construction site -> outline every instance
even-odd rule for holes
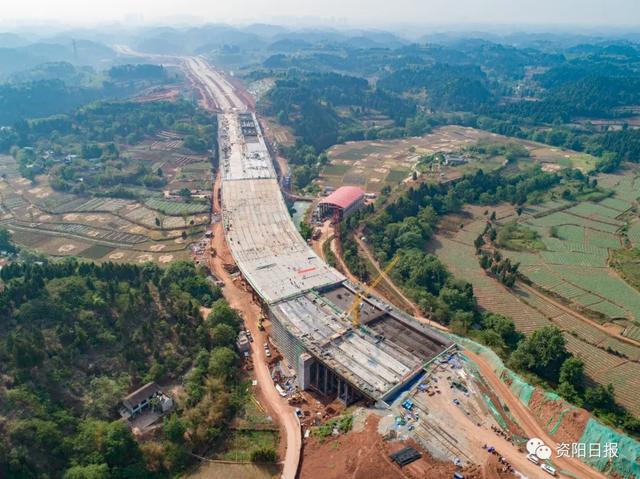
[[[280,189],[271,154],[258,119],[235,86],[198,58],[185,63],[205,94],[201,100],[218,113],[219,173],[214,189],[214,221],[212,225],[210,263],[233,307],[242,313],[251,345],[246,353],[258,395],[283,428],[286,447],[282,474],[284,478],[371,477],[462,477],[467,479],[559,476],[577,478],[605,478],[600,471],[612,465],[592,465],[573,457],[556,457],[553,461],[533,462],[524,445],[535,436],[554,448],[561,441],[585,442],[585,437],[603,442],[599,427],[581,410],[563,416],[570,408],[560,401],[536,395],[535,411],[519,392],[523,381],[514,375],[506,377],[505,368],[496,355],[481,346],[431,326],[426,319],[410,316],[373,293],[377,280],[367,286],[348,279],[314,252],[296,229]],[[345,202],[331,200],[329,205],[343,213],[362,196],[354,191]],[[353,431],[344,434],[332,422],[351,415]],[[327,439],[315,439],[312,430],[327,424],[334,429]],[[635,466],[618,461],[615,471],[632,470]],[[556,424],[550,432],[543,424]]]
[[[292,221],[283,198],[265,141],[255,114],[248,112],[219,114],[219,138],[223,220],[225,236],[234,259],[246,280],[263,303],[272,325],[272,336],[289,365],[294,368],[300,389],[314,389],[324,395],[334,395],[347,405],[361,399],[383,405],[421,372],[429,362],[452,347],[453,343],[383,301],[373,297],[363,299],[358,306],[359,324],[354,324],[352,306],[358,295],[365,293],[317,256],[300,235]]]

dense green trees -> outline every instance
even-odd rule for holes
[[[411,92],[415,94],[426,91],[427,103],[431,108],[453,111],[472,111],[491,100],[492,95],[487,86],[487,77],[479,67],[474,65],[461,65],[436,64],[428,66],[423,66],[398,70],[381,79],[378,83],[379,87],[398,93]]]
[[[112,67],[107,71],[107,75],[114,80],[138,80],[143,79],[164,80],[167,74],[166,70],[162,65],[144,64],[125,64]]]
[[[472,175],[467,175],[453,184],[440,184],[422,183],[418,187],[409,189],[383,211],[379,211],[364,222],[366,236],[373,246],[379,259],[383,261],[389,260],[402,247],[420,247],[431,235],[439,215],[458,211],[464,203],[473,203],[490,204],[501,201],[508,201],[515,204],[523,204],[530,194],[550,188],[558,184],[563,176],[557,174],[545,173],[538,169],[534,169],[529,172],[506,177],[499,172],[486,174],[481,170]]]
[[[281,154],[286,157],[291,167],[292,174],[296,187],[301,189],[309,185],[313,179],[317,177],[321,167],[328,163],[328,158],[325,152],[318,154],[313,146],[297,141],[294,145],[281,147]]]
[[[0,270],[0,373],[6,379],[0,393],[0,429],[0,476],[11,478],[116,478],[149,477],[176,471],[188,464],[187,450],[202,451],[220,444],[225,426],[242,404],[235,391],[238,358],[232,348],[242,320],[220,297],[220,291],[196,271],[191,263],[174,263],[165,271],[154,265],[102,264],[80,263],[72,259],[59,262],[45,262],[41,264],[12,263]],[[125,422],[115,421],[117,404],[125,394],[136,386],[149,380],[166,381],[174,380],[185,374],[186,399],[166,422],[163,429],[168,442],[160,443],[162,464],[152,466],[153,448],[138,448]],[[212,311],[205,323],[200,316],[199,306],[210,303]]]
[[[267,113],[276,117],[280,123],[292,126],[294,132],[304,144],[312,145],[317,151],[321,151],[341,140],[352,139],[363,139],[364,128],[357,128],[358,134],[354,133],[354,119],[345,118],[338,114],[336,108],[345,107],[375,110],[387,115],[399,126],[403,126],[406,120],[415,114],[415,105],[397,95],[370,86],[367,81],[361,78],[333,73],[302,73],[298,71],[291,71],[276,81],[276,86],[268,92],[264,102]]]
[[[489,346],[497,352],[503,357],[508,357],[509,353],[515,349],[523,338],[523,334],[517,331],[512,320],[504,316],[496,314],[488,313],[482,319],[482,328],[478,334],[480,341]]]
[[[11,233],[5,228],[0,228],[0,251],[4,251],[10,254],[14,253],[18,251],[18,249],[12,241],[11,238]]]
[[[210,145],[205,139],[194,135],[187,135],[184,139],[183,143],[185,147],[197,153],[206,153],[206,152]]]
[[[185,146],[199,153],[203,153],[214,146],[216,122],[213,117],[196,109],[193,104],[186,102],[153,102],[145,103],[123,102],[103,102],[84,106],[67,115],[17,122],[10,128],[0,130],[0,148],[11,152],[19,164],[21,174],[32,181],[38,174],[49,172],[51,186],[55,189],[84,195],[88,194],[103,195],[124,198],[136,198],[133,187],[159,188],[165,185],[167,180],[159,169],[152,170],[134,158],[119,153],[123,145],[137,142],[164,129],[169,129],[177,125],[189,125],[192,131],[185,139]]]
[[[86,88],[66,85],[63,81],[54,79],[30,81],[18,84],[0,84],[0,124],[10,124],[20,119],[65,113],[81,105],[107,97],[111,97],[131,91],[119,88],[112,84],[105,84],[104,88]]]
[[[574,81],[568,81],[549,90],[540,101],[524,101],[508,104],[504,107],[495,109],[493,114],[506,114],[526,118],[537,123],[567,123],[574,117],[579,116],[596,118],[603,117],[618,117],[622,115],[615,109],[623,106],[636,104],[640,99],[640,80],[636,77],[625,77],[597,75],[591,75]]]
[[[275,463],[277,460],[277,453],[274,449],[268,448],[259,448],[252,452],[251,459],[252,462],[263,463]]]
[[[511,356],[511,365],[517,369],[531,371],[553,383],[557,383],[559,378],[561,368],[569,356],[566,346],[566,341],[559,329],[550,326],[535,331],[528,337],[523,340]]]

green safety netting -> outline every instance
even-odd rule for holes
[[[453,338],[460,344],[466,348],[483,357],[490,365],[494,372],[504,379],[505,377],[510,385],[510,388],[515,395],[519,397],[520,401],[527,407],[535,388],[522,379],[519,375],[506,368],[503,362],[497,354],[490,349],[473,341],[463,338]]]
[[[576,406],[569,406],[561,411],[555,423],[548,431],[551,435],[555,435],[557,432],[566,414],[576,408],[574,407]],[[552,417],[547,425],[548,427],[554,419]]]
[[[600,443],[600,450],[604,452],[606,444],[615,444],[617,448],[617,457],[606,457],[602,454],[598,457],[579,458],[596,469],[604,472],[616,474],[625,479],[640,479],[640,443],[625,434],[616,431],[604,425],[595,419],[590,418],[578,443],[586,443],[588,451],[590,444]],[[468,339],[449,334],[452,339],[463,347],[479,355],[488,362],[496,374],[510,382],[510,388],[527,407],[535,388],[514,372],[506,368],[503,362],[493,351],[486,347]],[[544,395],[546,400],[564,402],[566,407],[562,410],[554,424],[552,418],[547,425],[550,434],[555,434],[560,426],[565,415],[576,407],[565,402],[557,393],[546,391]],[[500,417],[499,422],[504,421],[490,400],[488,397],[484,398],[496,420]]]
[[[510,370],[505,370],[504,376],[510,380],[510,388],[513,393],[517,396],[524,405],[528,407],[531,398],[536,388],[524,381],[521,377]]]
[[[640,464],[637,462],[640,457],[640,443],[631,438],[604,425],[591,417],[588,422],[582,435],[579,442],[587,445],[587,451],[590,444],[600,443],[600,455],[595,457],[588,457],[582,460],[600,471],[605,471],[609,473],[614,473],[626,479],[640,478]],[[604,451],[607,444],[613,444],[617,445],[617,457],[611,458],[605,456]]]
[[[483,399],[489,410],[496,421],[504,430],[508,429],[507,423],[503,417],[495,406],[493,402],[489,396],[485,394],[482,394]]]

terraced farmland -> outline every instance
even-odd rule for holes
[[[477,208],[468,208],[476,218],[463,220],[464,227],[459,229],[460,218],[456,217],[450,223],[452,227],[447,231],[442,229],[430,244],[430,250],[437,255],[454,275],[471,283],[480,307],[485,310],[511,317],[519,330],[526,334],[551,324],[560,328],[565,334],[569,350],[583,359],[587,377],[592,381],[605,385],[609,383],[614,384],[617,400],[634,414],[640,414],[640,404],[637,400],[640,390],[640,346],[614,336],[615,331],[610,332],[563,307],[543,295],[532,292],[517,282],[513,289],[508,289],[486,274],[478,264],[472,240],[484,226],[486,219]],[[555,289],[573,297],[576,302],[605,304],[599,296],[587,293],[556,276],[543,272],[538,272],[540,280],[548,289]],[[503,213],[505,217],[513,217]]]
[[[204,202],[192,202],[192,203],[172,201],[168,201],[155,198],[151,198],[144,202],[149,208],[160,211],[166,214],[178,216],[186,214],[191,214],[204,213],[208,212],[210,208],[208,203]]]
[[[191,244],[199,239],[209,218],[209,203],[207,199],[184,201],[174,193],[184,188],[206,195],[210,188],[210,164],[206,155],[194,155],[184,151],[172,135],[160,135],[157,139],[145,141],[134,147],[124,147],[122,153],[145,165],[152,171],[162,170],[162,175],[166,180],[167,193],[160,189],[131,184],[128,191],[142,200],[116,198],[104,196],[79,195],[52,190],[46,176],[39,176],[34,183],[20,176],[15,160],[9,156],[0,156],[0,224],[12,231],[17,243],[51,256],[77,256],[100,261],[155,261],[162,263],[189,258],[191,254]]]
[[[526,148],[530,155],[521,166],[530,167],[532,162],[547,165],[578,168],[586,172],[592,170],[597,160],[591,156],[530,141],[517,140],[477,129],[451,125],[434,129],[431,133],[418,137],[391,140],[357,141],[336,145],[328,150],[329,163],[322,169],[319,180],[320,186],[336,188],[343,185],[357,185],[369,192],[378,192],[386,185],[395,186],[409,176],[422,156],[438,152],[455,152],[483,141],[488,141],[503,144],[517,142]],[[472,173],[482,168],[485,172],[501,168],[505,163],[505,158],[500,155],[488,158],[474,158],[461,165],[441,167],[429,173],[438,181],[455,179],[466,173]]]
[[[628,223],[628,236],[632,243],[640,240],[640,220],[634,210],[634,200],[639,191],[633,191],[636,186],[640,186],[632,171],[625,174],[599,176],[600,182],[613,189],[613,195],[598,202],[583,201],[576,204],[554,201],[526,209],[518,221],[524,226],[537,232],[545,246],[543,250],[526,252],[503,249],[503,254],[520,263],[520,273],[528,278],[536,287],[549,292],[603,323],[621,318],[628,327],[640,320],[640,292],[628,284],[609,267],[610,251],[623,248],[623,235]],[[629,334],[636,330],[628,328]]]

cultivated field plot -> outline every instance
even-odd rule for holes
[[[210,207],[208,203],[204,202],[190,202],[192,203],[170,201],[154,198],[145,201],[145,205],[150,208],[161,212],[168,215],[178,216],[187,214],[208,213]]]
[[[636,221],[630,225],[627,232],[627,236],[634,246],[637,246],[640,242],[640,221]]]
[[[133,146],[129,146],[123,149],[122,155],[134,160],[138,163],[142,163],[154,172],[160,169],[168,184],[163,188],[169,190],[177,190],[184,187],[194,190],[210,190],[211,163],[207,155],[201,154],[196,154],[182,146],[182,136],[174,132],[167,131],[161,133],[155,138],[143,141]],[[153,196],[152,192],[157,191],[149,189],[149,196]]]
[[[624,342],[590,323],[556,305],[548,298],[530,292],[518,284],[512,289],[506,288],[482,270],[475,255],[473,239],[484,227],[487,218],[483,213],[485,208],[469,207],[472,218],[446,217],[442,220],[438,235],[431,241],[430,248],[455,276],[471,283],[481,309],[511,317],[519,330],[527,334],[548,325],[555,325],[564,331],[569,350],[584,359],[587,378],[604,385],[612,382],[616,389],[616,396],[621,404],[635,414],[640,414],[640,404],[637,400],[640,388],[640,346]],[[548,286],[561,288],[567,283],[555,276],[541,273]],[[594,296],[575,289],[575,299],[588,303],[594,300]],[[496,208],[497,217],[512,218],[516,216],[508,213],[513,207],[500,207]],[[567,294],[572,294],[572,286],[567,285]],[[596,297],[601,305],[603,299]],[[459,227],[460,223],[464,224],[463,229]]]
[[[589,172],[595,165],[596,159],[590,156],[533,142],[514,139],[476,129],[457,126],[444,126],[424,136],[391,140],[383,140],[350,142],[332,147],[328,152],[330,163],[322,170],[319,182],[322,186],[338,187],[344,185],[354,185],[363,187],[367,192],[376,192],[386,185],[393,186],[408,177],[422,156],[438,152],[458,152],[483,140],[488,140],[499,143],[520,143],[529,150],[530,158],[521,161],[522,166],[530,166],[533,162],[556,165],[560,168],[573,167]],[[488,171],[501,167],[506,159],[499,157],[483,160],[473,160],[459,166],[448,166],[442,169],[439,179],[449,180],[480,169]]]
[[[580,308],[594,313],[604,322],[619,318],[626,319],[632,322],[640,321],[640,292],[624,281],[608,266],[610,250],[618,249],[623,246],[621,234],[629,219],[634,222],[629,229],[631,242],[639,240],[640,226],[633,209],[630,191],[637,182],[632,172],[625,175],[604,175],[602,181],[614,190],[614,195],[597,203],[586,201],[573,205],[554,202],[526,210],[518,221],[523,225],[537,232],[545,246],[544,250],[533,252],[502,251],[513,260],[520,262],[520,272],[529,278],[535,285],[568,301]]]
[[[146,206],[135,200],[85,196],[55,191],[50,187],[47,176],[39,176],[34,183],[18,175],[16,161],[8,156],[0,156],[0,224],[13,232],[16,243],[51,256],[73,256],[100,261],[120,261],[168,263],[175,260],[188,258],[191,253],[191,244],[199,239],[209,218],[209,203],[206,198],[189,202],[164,197],[163,191],[150,189],[142,186],[131,188],[145,200]],[[183,188],[209,190],[210,163],[205,155],[194,155],[181,149],[181,140],[174,134],[164,133],[156,139],[148,141],[127,150],[127,154],[143,162],[155,172],[160,167],[169,183],[164,187],[170,190]]]

